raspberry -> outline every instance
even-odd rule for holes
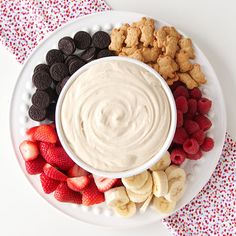
[[[210,99],[204,98],[200,98],[202,99],[199,99],[197,104],[198,112],[201,114],[207,114],[209,111],[212,105],[212,101],[208,100]]]
[[[187,138],[188,140],[188,135],[184,128],[180,127],[182,128],[177,128],[173,139],[173,142],[177,144],[182,144],[184,143]]]
[[[202,153],[200,149],[196,154],[188,154],[187,157],[188,159],[193,160],[197,160],[201,158],[202,157]]]
[[[186,113],[188,110],[188,104],[187,99],[183,96],[178,96],[180,97],[176,98],[176,104],[177,110],[179,110],[183,112],[184,113]]]
[[[187,112],[187,113],[184,114],[184,120],[193,120],[194,116],[194,115]]]
[[[195,118],[195,120],[203,131],[205,131],[209,129],[212,125],[211,121],[205,116],[203,115],[197,115]]]
[[[208,137],[207,136],[204,140],[203,144],[201,145],[201,149],[206,152],[207,152],[213,149],[214,145],[214,140],[212,138]]]
[[[181,111],[177,110],[177,128],[182,126],[183,124],[183,113]]]
[[[198,144],[201,145],[203,144],[205,137],[205,132],[204,134],[203,129],[202,131],[201,129],[197,131],[192,134],[191,137],[197,140]]]
[[[191,138],[189,139],[188,139],[184,142],[183,147],[184,151],[188,154],[196,154],[199,150],[199,145],[197,141],[196,140],[196,139]]]
[[[197,122],[196,122],[192,120],[186,120],[184,123],[184,127],[188,134],[192,134],[200,129],[200,128]]]
[[[184,151],[183,150],[178,148],[179,149],[173,149],[170,156],[172,163],[173,163],[177,165],[181,165],[184,161],[186,159],[186,155]]]
[[[194,115],[196,114],[197,110],[197,104],[198,104],[196,100],[191,98],[191,99],[188,100],[188,113]]]
[[[174,84],[170,86],[171,90],[171,91],[175,91],[176,88],[183,85],[183,83],[181,81],[177,81],[173,83]]]
[[[178,96],[183,96],[187,98],[189,98],[189,94],[187,89],[185,88],[187,87],[182,86],[178,86],[175,90],[173,94],[175,98],[180,97]]]
[[[191,90],[190,93],[190,97],[196,99],[197,100],[201,98],[202,96],[202,94],[199,88],[195,88]]]

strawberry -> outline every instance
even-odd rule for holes
[[[58,201],[63,202],[68,202],[77,204],[81,204],[82,202],[82,197],[80,193],[72,190],[68,187],[66,182],[63,182],[59,184],[55,192],[54,191],[54,196]]]
[[[60,181],[65,181],[67,180],[67,176],[62,173],[62,172],[58,170],[54,167],[47,163],[44,167],[43,170],[45,174],[46,175],[52,179]]]
[[[49,148],[45,157],[44,157],[46,161],[50,164],[59,168],[62,170],[66,171],[73,167],[74,163],[67,154],[62,147],[52,147],[50,148]]]
[[[97,186],[96,185],[93,180],[92,180],[90,184],[83,190],[82,191],[82,204],[86,206],[88,206],[101,203],[105,201],[104,194],[98,190]]]
[[[58,138],[55,129],[50,125],[41,125],[37,127],[37,128],[34,132],[32,136],[32,139],[38,141],[52,143],[56,143]]]
[[[118,180],[119,179],[114,179],[102,177],[95,177],[94,175],[94,180],[97,187],[100,192],[104,192],[108,190],[114,186]]]
[[[25,164],[26,172],[27,170],[28,174],[33,175],[39,174],[43,172],[43,168],[46,163],[44,159],[40,156],[39,157],[35,159],[30,161],[26,161]]]
[[[29,140],[31,141],[35,141],[33,138],[35,132],[38,127],[39,126],[35,126],[33,127],[32,127],[26,131],[26,134]]]
[[[46,175],[43,172],[40,176],[40,179],[42,187],[45,193],[49,194],[50,193],[56,190],[57,187],[60,183],[61,182],[50,178]]]
[[[87,187],[90,182],[90,178],[87,176],[83,176],[79,177],[67,178],[67,184],[69,188],[75,191],[80,191],[84,189],[86,187]]]
[[[75,164],[72,168],[68,170],[67,175],[70,177],[77,177],[84,176],[89,174],[89,172],[88,172],[79,166]]]
[[[123,184],[121,180],[122,179],[117,179],[117,182],[112,186],[114,187],[118,187],[123,186]]]
[[[37,144],[31,141],[26,140],[22,142],[19,147],[21,153],[25,161],[28,161],[33,160],[37,158],[39,154],[39,150]]]
[[[39,142],[39,146],[38,144],[40,153],[45,159],[45,157],[47,154],[48,149],[55,146],[54,144],[45,142]]]

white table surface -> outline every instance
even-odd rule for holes
[[[88,226],[74,220],[58,212],[37,195],[34,189],[31,188],[21,171],[15,158],[11,147],[8,121],[9,107],[11,95],[16,80],[22,66],[15,61],[14,57],[0,44],[0,70],[1,92],[0,105],[1,109],[0,116],[0,185],[1,189],[0,200],[0,235],[7,236],[28,236],[71,235],[77,235],[116,236],[120,235],[125,236],[158,235],[167,236],[172,234],[159,222],[148,227],[122,231],[112,231]],[[144,13],[154,17],[162,19],[172,24],[193,38],[206,55],[212,64],[220,80],[223,90],[227,111],[228,132],[236,139],[236,111],[235,107],[236,97],[236,44],[235,40],[236,36],[236,25],[235,0],[200,0],[196,1],[182,0],[142,0],[106,0],[113,9],[120,10],[134,11]]]

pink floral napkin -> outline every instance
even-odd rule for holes
[[[199,194],[187,205],[173,215],[163,220],[163,222],[171,231],[175,235],[236,235],[236,181],[235,177],[236,173],[236,143],[226,133],[225,143],[220,160],[214,173],[209,181]],[[64,24],[71,19],[96,12],[110,10],[110,7],[102,0],[6,0],[0,1],[0,42],[8,48],[16,57],[16,59],[22,64],[32,50],[44,37],[47,33],[53,31],[60,26]]]

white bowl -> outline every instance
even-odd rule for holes
[[[60,141],[63,147],[67,153],[75,163],[91,173],[100,176],[111,178],[119,178],[131,176],[138,174],[149,168],[157,162],[163,155],[167,150],[172,142],[176,127],[177,118],[176,111],[176,107],[174,99],[171,91],[169,87],[163,78],[153,69],[149,66],[137,60],[126,57],[105,57],[107,58],[98,59],[91,62],[82,67],[77,71],[73,74],[62,90],[57,103],[56,112],[56,127]],[[132,63],[137,65],[141,67],[149,72],[155,76],[157,80],[159,80],[167,96],[170,105],[171,115],[171,120],[169,132],[165,141],[162,147],[159,152],[145,163],[135,168],[129,170],[117,172],[108,172],[99,170],[94,168],[83,161],[76,155],[75,155],[73,151],[70,147],[64,134],[63,129],[61,123],[61,110],[63,101],[66,94],[68,90],[72,84],[78,77],[81,74],[94,65],[102,62],[106,62],[108,61],[123,61]]]

